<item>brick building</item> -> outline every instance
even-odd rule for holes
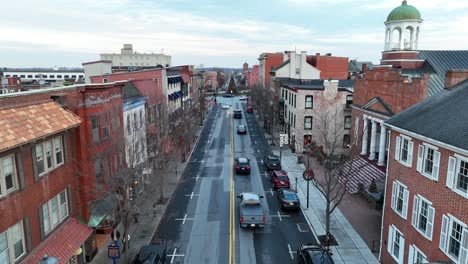
[[[250,88],[258,86],[258,85],[260,81],[260,66],[258,65],[253,65],[253,69],[249,71],[248,70],[247,84]]]
[[[386,263],[432,263],[445,261],[464,264],[468,262],[468,140],[468,124],[463,113],[467,111],[468,81],[468,71],[448,71],[445,85],[446,89],[414,106],[389,119],[385,124],[390,130],[388,170],[384,218],[383,222],[381,262]]]
[[[320,70],[320,79],[325,80],[331,79],[336,80],[346,80],[348,77],[348,57],[340,57],[332,56],[331,52],[324,55],[320,55],[320,53],[316,53],[316,55],[311,55],[307,56],[307,62],[311,65]]]
[[[259,59],[259,86],[271,89],[271,77],[270,72],[271,72],[273,68],[277,67],[283,63],[283,54],[282,52],[279,52],[275,53],[263,53],[259,56],[258,61]]]

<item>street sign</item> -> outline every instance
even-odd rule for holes
[[[313,179],[314,178],[314,174],[313,170],[309,169],[310,170],[305,170],[303,174],[303,176],[304,180],[309,181]]]
[[[288,143],[288,134],[280,134],[280,147],[283,145]]]
[[[120,258],[120,250],[118,245],[112,244],[108,246],[108,257],[113,259]]]

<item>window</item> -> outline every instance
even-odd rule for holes
[[[27,78],[33,78],[33,76],[31,75],[27,75]]]
[[[391,256],[399,263],[403,263],[404,247],[404,243],[405,241],[403,235],[395,226],[391,225],[389,227],[389,231],[387,245],[387,249]]]
[[[2,233],[0,233],[0,263],[14,263],[25,254],[25,246],[23,225],[22,221],[20,221],[9,228]]]
[[[36,160],[35,159],[37,173],[40,177],[43,173],[51,171],[64,163],[64,155],[62,137],[60,136],[55,138],[45,141],[35,146],[35,150]]]
[[[62,78],[62,75],[57,75],[57,78]]]
[[[346,106],[351,106],[349,105],[353,104],[353,95],[347,95],[346,98]]]
[[[432,203],[423,197],[419,195],[415,195],[414,198],[413,209],[412,222],[412,226],[428,239],[432,240],[433,227],[435,211],[434,207],[432,207]]]
[[[4,196],[16,190],[17,188],[17,182],[15,162],[14,155],[10,155],[0,159],[0,197]]]
[[[312,116],[306,116],[304,119],[304,129],[311,130],[312,128]]]
[[[296,109],[296,103],[297,95],[294,95],[294,106]]]
[[[91,122],[92,124],[91,123],[92,130],[92,134],[93,142],[99,142],[99,122],[98,118],[93,118]]]
[[[103,78],[103,83],[108,83],[108,78]]]
[[[429,263],[425,254],[420,250],[413,244],[409,246],[408,264],[424,264]]]
[[[396,138],[395,159],[405,166],[410,167],[412,166],[413,148],[413,143],[410,138],[409,138],[405,136],[397,136]]]
[[[138,124],[137,113],[133,113],[133,117],[134,127],[136,129],[138,129],[139,125]]]
[[[102,117],[102,132],[103,138],[107,138],[109,135],[109,124],[108,115],[107,113],[103,116]]]
[[[68,216],[68,207],[67,194],[66,190],[65,190],[55,196],[47,202],[43,204],[41,209],[42,211],[42,226],[43,230],[46,235],[52,231],[55,228]]]
[[[142,110],[139,111],[140,123],[140,127],[142,127],[144,123],[143,117]]]
[[[358,145],[359,133],[359,117],[356,116],[355,119],[354,137],[354,141],[353,143],[356,147]]]
[[[25,78],[25,75],[20,75],[21,78]]]
[[[427,145],[419,145],[418,152],[417,170],[420,174],[433,180],[438,180],[439,173],[440,153],[435,147],[431,147]]]
[[[95,171],[96,183],[98,187],[102,186],[103,182],[102,171],[101,158],[100,160],[99,158],[95,160],[94,167]]]
[[[296,68],[296,74],[300,74],[300,68]]]
[[[350,146],[350,136],[349,134],[345,134],[343,137],[343,147],[345,148],[349,148]]]
[[[468,199],[468,158],[458,155],[455,157],[449,157],[448,164],[447,176],[446,185],[448,187],[457,193]]]
[[[406,186],[397,181],[394,181],[393,184],[391,207],[396,213],[402,217],[402,218],[407,219],[408,202],[409,196],[409,192]]]
[[[345,116],[344,129],[351,129],[351,116]]]
[[[55,78],[55,75],[50,75],[49,78]]]
[[[69,75],[64,75],[64,78],[68,79],[69,77]]]
[[[76,75],[71,75],[71,79],[72,78],[76,79]]]
[[[305,108],[308,109],[312,109],[313,107],[313,96],[306,96],[305,99]]]
[[[440,237],[439,248],[448,256],[457,263],[467,263],[468,259],[468,230],[466,224],[460,221],[454,217],[450,215],[449,216],[443,215],[442,218],[441,234]]]

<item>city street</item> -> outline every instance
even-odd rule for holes
[[[218,98],[218,105],[209,113],[198,143],[190,160],[180,179],[179,184],[153,237],[153,241],[161,239],[166,242],[168,255],[166,261],[170,263],[295,263],[296,248],[302,243],[315,242],[314,237],[301,211],[281,212],[276,196],[276,192],[272,190],[262,158],[270,152],[270,147],[258,125],[253,114],[245,113],[246,105],[237,98]],[[265,227],[261,229],[240,229],[239,222],[238,194],[251,191],[263,195],[263,207],[267,218]],[[240,157],[250,158],[251,175],[236,175],[233,169],[233,159]],[[247,135],[238,135],[235,130],[240,123],[247,126]],[[232,109],[242,109],[243,119],[232,119]],[[229,110],[222,110],[222,104],[231,104]]]

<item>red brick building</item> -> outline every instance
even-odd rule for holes
[[[122,139],[120,126],[122,106],[121,89],[124,84],[110,84],[80,85],[13,93],[0,95],[0,124],[0,158],[2,162],[1,177],[0,214],[7,217],[0,225],[0,239],[8,238],[8,251],[6,263],[12,263],[16,260],[26,257],[26,262],[38,263],[45,253],[50,256],[60,257],[63,262],[73,257],[80,263],[94,255],[96,248],[92,229],[78,222],[75,217],[87,223],[91,227],[97,227],[106,216],[112,212],[113,208],[106,204],[108,211],[94,210],[102,206],[100,198],[106,189],[107,182],[122,163],[119,163],[119,143]],[[15,252],[20,245],[9,245],[17,239],[23,239],[22,252]]]
[[[307,56],[307,62],[313,66],[321,71],[320,75],[320,79],[325,80],[331,79],[336,80],[346,80],[348,77],[348,57],[336,57],[331,55],[331,53],[327,53],[326,55],[320,55],[320,53],[316,53],[316,55],[311,55]]]
[[[260,81],[260,66],[258,65],[253,65],[253,69],[247,72],[247,84],[250,88],[254,87],[258,85]]]
[[[263,87],[271,89],[271,76],[270,72],[275,68],[279,66],[283,63],[283,54],[282,52],[278,52],[276,53],[263,53],[259,56],[258,61],[259,59],[259,85]]]

